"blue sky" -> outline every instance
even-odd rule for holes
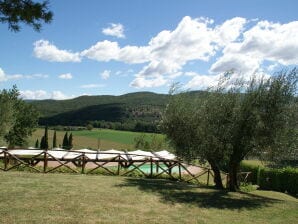
[[[254,74],[267,76],[280,69],[298,65],[298,28],[297,13],[298,1],[293,0],[273,1],[256,0],[250,1],[197,1],[188,0],[180,1],[168,0],[156,1],[150,0],[108,1],[50,0],[50,8],[54,14],[53,23],[44,25],[39,34],[30,27],[23,25],[21,31],[16,33],[9,31],[6,24],[0,24],[0,89],[9,88],[16,84],[25,99],[67,99],[85,94],[92,95],[117,95],[139,91],[148,91],[167,93],[171,84],[178,81],[186,89],[202,89],[215,84],[222,73],[233,70],[235,78],[241,76],[247,78]]]

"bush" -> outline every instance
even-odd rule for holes
[[[256,166],[245,164],[241,164],[241,171],[252,172],[252,173],[248,181],[252,183],[253,184],[257,184],[259,185],[261,189],[278,191],[283,192],[287,192],[294,195],[298,195],[298,170],[297,168],[289,167],[280,169],[266,168],[262,168],[258,166]]]

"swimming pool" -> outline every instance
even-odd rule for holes
[[[159,167],[155,165],[157,164],[152,164],[153,172],[155,174],[163,172],[163,171],[168,169],[168,167],[167,166],[163,164],[159,164]],[[151,170],[151,165],[149,164],[143,164],[143,165],[139,167],[137,167],[145,173],[148,174],[150,174]],[[172,173],[179,173],[179,168],[180,167],[176,166],[172,168]],[[127,169],[130,170],[131,170],[135,168],[134,166],[131,166]],[[183,167],[181,167],[181,172],[184,171]],[[135,166],[138,166],[138,164],[135,164]],[[162,170],[160,167],[161,167],[165,170]],[[121,169],[123,169],[122,167]],[[137,170],[136,168],[135,170]],[[165,171],[164,173],[166,173]]]

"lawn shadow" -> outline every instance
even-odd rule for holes
[[[151,192],[159,195],[161,201],[168,203],[183,203],[195,206],[207,208],[229,209],[236,210],[244,208],[247,209],[253,209],[261,207],[265,207],[277,202],[281,200],[279,200],[255,195],[249,193],[237,192],[230,192],[223,190],[217,190],[211,187],[200,187],[181,182],[176,182],[168,180],[162,179],[150,179],[126,178],[124,183],[116,186],[119,187],[136,187],[141,190],[147,192]]]

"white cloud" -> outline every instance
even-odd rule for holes
[[[155,78],[147,79],[146,77],[138,76],[140,77],[136,77],[130,84],[130,86],[137,88],[148,88],[157,87],[165,85],[168,81],[161,76],[159,76]]]
[[[104,70],[101,74],[101,78],[105,80],[106,80],[110,77],[111,71],[109,70]]]
[[[87,57],[87,58],[99,61],[104,61],[117,60],[119,56],[119,53],[120,49],[117,42],[113,42],[106,40],[99,42],[92,46],[88,49],[81,52],[81,55]]]
[[[80,88],[87,89],[94,88],[98,88],[106,86],[103,84],[84,84],[86,85],[81,85]]]
[[[243,32],[243,39],[226,45],[226,46],[223,50],[223,56],[218,59],[210,68],[210,72],[215,73],[221,73],[229,70],[233,70],[239,73],[247,74],[248,75],[260,70],[261,67],[264,61],[270,61],[274,63],[278,63],[285,66],[289,65],[298,64],[298,21],[291,22],[286,24],[273,23],[266,21],[259,21],[258,23],[247,30]],[[269,72],[273,67],[268,68]]]
[[[192,81],[197,87],[201,81],[203,87],[208,83],[212,83],[216,75],[220,75],[227,71],[234,71],[234,74],[248,76],[255,73],[262,73],[261,68],[270,72],[273,66],[266,68],[265,63],[271,65],[276,63],[282,66],[294,65],[298,65],[298,20],[284,24],[255,20],[249,20],[239,17],[232,18],[223,22],[222,24],[215,24],[213,20],[206,18],[192,18],[186,15],[173,30],[163,30],[156,35],[145,46],[135,46],[131,45],[119,46],[118,42],[105,40],[98,42],[92,46],[78,54],[67,51],[61,51],[68,53],[77,55],[79,61],[83,57],[102,62],[107,62],[113,60],[131,64],[144,64],[140,70],[135,72],[136,73],[130,85],[139,88],[145,88],[161,86],[176,78],[181,75],[189,76],[193,77]],[[205,76],[201,76],[191,73],[182,73],[187,64],[199,61],[204,62],[209,62],[211,58],[216,60],[210,67],[208,72]],[[55,46],[46,41],[41,40],[37,45],[45,46],[45,48],[53,48],[53,52],[61,52]],[[118,25],[115,24],[105,31],[109,32]],[[193,86],[189,82],[187,86]]]
[[[37,90],[33,91],[29,90],[24,90],[26,91],[20,91],[20,97],[24,99],[28,99],[35,100],[45,99],[48,98],[48,95],[46,91],[42,90]]]
[[[33,74],[29,75],[19,74],[14,74],[10,75],[5,73],[3,69],[0,68],[0,82],[2,82],[10,80],[27,79],[44,78],[48,78],[48,75],[42,74]]]
[[[63,50],[58,49],[55,45],[51,44],[49,41],[45,40],[39,40],[34,43],[34,53],[35,57],[36,57],[43,60],[54,62],[79,62],[81,61],[80,54],[78,53],[72,53],[71,51]]]
[[[60,79],[64,79],[69,80],[73,78],[73,77],[71,73],[64,73],[66,74],[62,74],[58,76]]]
[[[53,91],[51,94],[51,99],[60,100],[70,99],[75,97],[74,95],[68,96],[63,93],[63,92],[56,90],[57,91]]]
[[[116,23],[111,23],[110,26],[102,29],[102,33],[106,35],[112,36],[120,38],[125,38],[124,31],[124,27],[123,25],[119,23],[115,24]]]
[[[44,90],[23,90],[25,91],[20,91],[20,97],[24,99],[37,100],[49,99],[60,100],[70,99],[75,97],[74,95],[68,96],[63,93],[64,92],[58,91],[53,91],[50,93]]]
[[[205,75],[197,74],[193,72],[190,75],[194,77],[184,86],[186,89],[195,89],[193,88],[202,89],[206,89],[212,86],[213,86],[217,85],[220,76],[218,75]]]

